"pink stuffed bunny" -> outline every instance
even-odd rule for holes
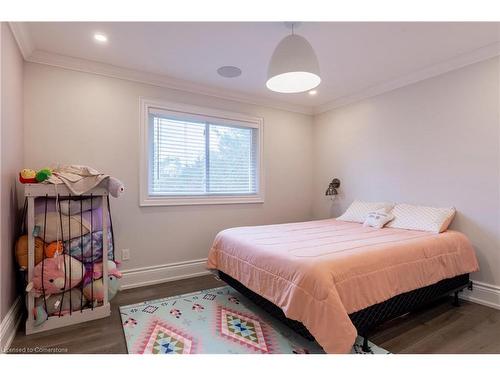
[[[70,256],[66,255],[61,255],[53,258],[46,258],[44,261],[37,264],[34,269],[34,276],[32,280],[34,290],[36,295],[39,296],[43,294],[43,288],[46,295],[58,293],[68,290],[78,285],[83,279],[82,267],[83,267],[81,262]],[[43,284],[44,288],[42,286],[42,264],[43,266]]]

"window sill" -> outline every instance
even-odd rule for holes
[[[241,204],[264,203],[264,198],[260,195],[253,195],[249,196],[201,196],[181,197],[149,196],[140,200],[140,206],[171,206],[194,205],[210,205],[233,204]]]

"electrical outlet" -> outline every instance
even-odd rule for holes
[[[122,261],[126,261],[130,259],[130,250],[128,249],[123,249],[121,250],[122,254]]]

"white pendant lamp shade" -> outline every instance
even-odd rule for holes
[[[283,93],[296,93],[308,91],[318,86],[321,81],[318,60],[312,47],[308,41],[301,36],[292,34],[284,38],[277,46],[272,56],[268,69],[268,79],[266,83],[267,88],[273,91]]]

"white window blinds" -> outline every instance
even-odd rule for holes
[[[258,193],[258,128],[243,125],[235,121],[234,125],[230,120],[198,115],[154,111],[149,114],[150,153],[149,158],[149,195],[179,196],[198,195],[250,195]]]

